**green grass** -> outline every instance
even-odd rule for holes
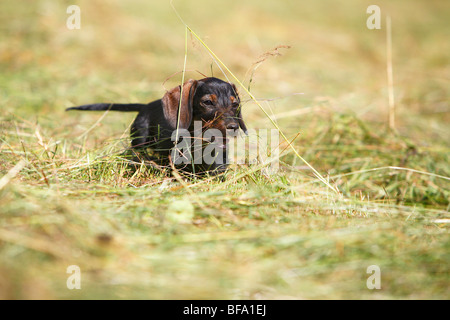
[[[311,170],[288,147],[282,155],[278,174],[265,176],[258,166],[232,165],[224,181],[206,178],[180,181],[169,173],[142,168],[132,172],[121,157],[129,144],[128,130],[134,114],[64,113],[65,107],[98,101],[143,102],[160,98],[166,89],[181,82],[183,65],[185,48],[185,29],[168,3],[103,1],[81,1],[82,30],[70,31],[65,26],[67,3],[39,0],[25,6],[4,2],[0,6],[0,180],[0,239],[0,299],[66,298],[71,299],[149,298],[154,299],[449,299],[449,201],[450,197],[449,94],[449,44],[445,33],[450,6],[441,1],[381,1],[383,30],[367,30],[366,25],[368,2],[352,1],[338,6],[331,1],[303,4],[290,1],[203,2],[195,5],[174,1],[181,17],[251,92],[286,135],[299,154],[341,192],[339,196],[315,177]],[[186,78],[201,78],[199,72],[224,78],[208,52],[195,37],[188,36]],[[396,132],[388,131],[385,15],[392,16],[394,85],[397,113]],[[259,106],[241,89],[244,117],[249,128],[273,128]],[[81,290],[68,290],[66,268],[77,264],[82,270]],[[368,266],[377,264],[381,270],[381,291],[366,288]],[[172,219],[175,200],[183,209],[189,223],[178,223]],[[279,48],[280,56],[263,55],[281,44],[292,48]],[[255,63],[263,58],[268,58],[255,69]],[[13,172],[18,162],[22,170]]]

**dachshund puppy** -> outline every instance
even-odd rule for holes
[[[197,80],[189,80],[181,86],[176,87],[168,91],[161,99],[145,104],[127,104],[105,103],[91,104],[68,108],[67,110],[100,111],[109,110],[127,112],[139,112],[131,127],[131,147],[139,154],[139,160],[155,160],[148,154],[147,150],[152,150],[164,159],[168,159],[170,154],[180,162],[185,164],[183,169],[195,172],[208,172],[212,174],[223,172],[227,166],[227,133],[236,133],[240,127],[247,134],[247,128],[242,118],[240,102],[236,86],[213,77]],[[192,155],[205,150],[212,142],[214,151],[220,151],[209,161],[204,156],[192,160]],[[174,154],[174,147],[175,141],[179,147],[180,139],[188,142],[188,148],[181,150],[178,146]],[[209,130],[214,134],[208,134]]]

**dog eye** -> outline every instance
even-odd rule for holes
[[[232,108],[238,108],[239,107],[239,103],[233,103],[232,106]]]
[[[212,106],[213,104],[214,103],[210,100],[206,100],[202,102],[204,105],[208,106]]]

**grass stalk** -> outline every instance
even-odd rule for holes
[[[392,34],[391,17],[387,15],[386,20],[386,31],[387,53],[387,77],[388,91],[389,113],[389,126],[390,130],[395,131],[395,107],[393,78],[392,55]]]

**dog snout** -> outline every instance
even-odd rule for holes
[[[239,125],[236,123],[231,123],[227,124],[226,128],[229,130],[237,130],[239,129]]]

